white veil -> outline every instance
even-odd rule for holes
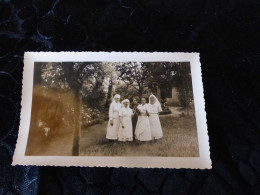
[[[163,111],[162,110],[161,104],[158,100],[155,95],[153,95],[153,94],[149,96],[149,105],[153,105],[157,105],[158,107],[159,112]],[[155,103],[153,104],[151,104],[151,100],[150,102],[151,97],[154,97],[155,101]]]
[[[121,95],[118,94],[114,95],[112,103],[116,103],[115,100],[115,98],[119,98],[120,100],[120,96]],[[120,103],[119,101],[118,103]]]

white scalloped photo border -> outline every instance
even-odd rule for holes
[[[99,167],[103,167],[154,168],[190,168],[207,169],[211,168],[211,161],[210,156],[206,117],[201,68],[199,53],[181,53],[153,52],[149,53],[145,52],[25,52],[24,59],[23,85],[21,106],[22,104],[19,133],[12,165],[27,165],[50,166],[66,166]],[[199,148],[199,157],[150,157],[146,156],[140,157],[125,157],[121,156],[116,157],[102,156],[25,156],[25,152],[28,138],[30,124],[32,100],[33,82],[34,62],[65,62],[68,61],[81,61],[95,61],[120,62],[124,61],[157,62],[163,61],[172,62],[185,62],[189,61],[191,66],[191,70],[195,110],[197,129]]]

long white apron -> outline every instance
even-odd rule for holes
[[[118,132],[120,123],[119,118],[119,111],[121,107],[121,105],[122,104],[113,102],[110,104],[109,113],[109,121],[108,121],[106,137],[107,139],[116,140],[118,139]],[[113,125],[111,125],[111,120],[113,121]]]
[[[148,105],[146,104],[144,105],[140,105],[136,108],[140,110],[140,116],[139,114],[138,119],[135,132],[135,136],[137,140],[144,141],[148,141],[152,140],[151,133],[151,132],[149,121],[149,117],[146,115],[146,111],[148,111]]]

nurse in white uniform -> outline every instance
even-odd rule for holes
[[[110,104],[109,111],[109,119],[107,129],[106,138],[110,140],[117,140],[118,138],[118,132],[120,123],[119,118],[119,111],[121,108],[120,99],[120,95],[118,94],[116,94],[113,99],[112,103]]]
[[[127,99],[126,99],[122,101],[122,107],[119,112],[120,128],[119,126],[118,139],[120,141],[133,141],[133,134],[132,117],[133,113],[131,108],[129,107],[130,101]]]
[[[161,125],[159,117],[159,112],[163,111],[162,110],[161,105],[157,98],[153,95],[150,95],[149,100],[149,113],[150,115],[149,120],[151,131],[152,140],[153,139],[159,139],[163,137],[163,134]]]
[[[148,111],[149,107],[147,103],[145,98],[143,98],[141,99],[141,103],[137,108],[137,109],[139,112],[138,120],[137,123],[135,132],[135,136],[137,140],[142,141],[148,141],[152,140],[150,127],[149,120],[149,113]]]

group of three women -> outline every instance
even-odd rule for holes
[[[160,103],[157,98],[153,94],[149,98],[149,102],[147,105],[145,97],[141,99],[141,104],[138,105],[137,99],[133,99],[133,102],[130,109],[130,102],[127,98],[120,103],[120,95],[116,94],[114,97],[113,101],[110,105],[109,112],[109,122],[108,122],[106,138],[112,140],[127,141],[131,141],[135,138],[140,141],[149,141],[155,139],[160,139],[163,135],[160,120],[158,114],[162,111]]]

